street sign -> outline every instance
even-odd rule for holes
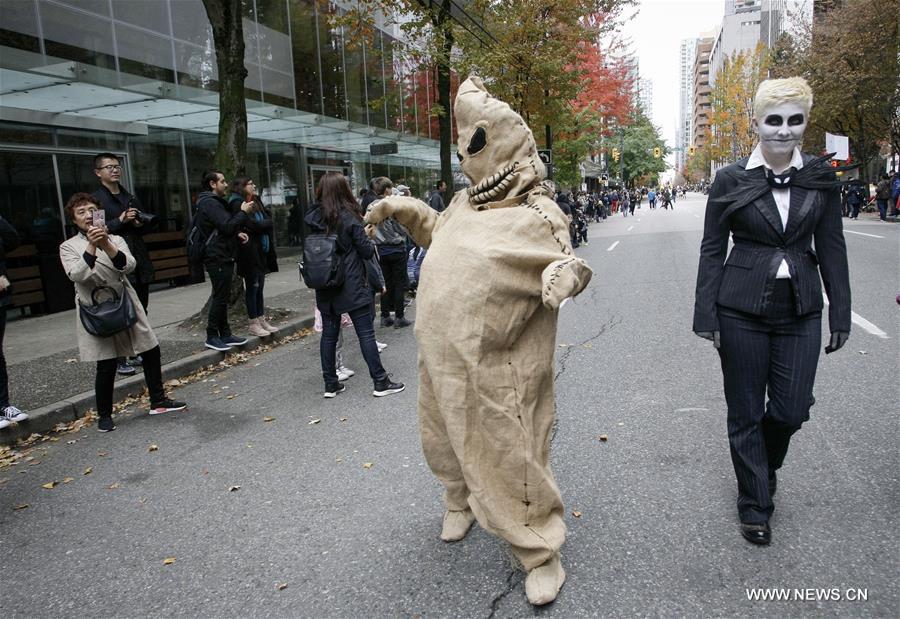
[[[388,142],[390,143],[378,144],[370,144],[370,154],[374,156],[381,155],[385,155],[394,154],[398,153],[398,144],[395,142]]]
[[[538,154],[541,160],[545,166],[551,166],[553,162],[552,153],[552,149],[539,149]]]

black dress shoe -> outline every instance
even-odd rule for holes
[[[759,545],[768,545],[771,541],[771,530],[767,522],[760,524],[755,524],[741,523],[741,533],[744,538],[750,542]]]
[[[776,493],[777,487],[777,481],[776,472],[772,471],[769,474],[768,482],[770,497],[774,497]]]
[[[388,316],[382,316],[381,321],[381,326],[384,327],[389,327],[394,325],[394,320],[392,317]]]

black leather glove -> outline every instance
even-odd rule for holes
[[[720,331],[710,331],[708,332],[694,332],[700,337],[712,341],[714,345],[714,348],[719,349],[720,347]]]
[[[846,343],[849,337],[849,333],[839,331],[831,333],[830,343],[824,349],[826,354],[829,354],[838,350]]]

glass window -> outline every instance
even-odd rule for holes
[[[324,107],[323,114],[334,118],[347,119],[347,106],[345,80],[349,82],[351,78],[344,73],[343,56],[343,40],[341,28],[329,28],[327,22],[327,15],[319,14],[317,18],[320,50]]]
[[[105,132],[89,131],[73,129],[58,128],[57,133],[58,145],[63,146],[85,148],[98,151],[120,151],[125,149],[125,136],[118,134]]]
[[[364,59],[364,45],[360,42],[352,44],[347,41],[344,47],[344,62],[346,77],[346,96],[349,115],[348,120],[362,124],[368,124],[367,111],[367,104],[365,91],[366,87],[366,69]]]
[[[213,47],[202,47],[175,41],[175,59],[179,84],[192,86],[212,90],[217,90],[218,84],[216,56]]]
[[[113,15],[116,20],[123,21],[166,35],[171,35],[167,5],[171,3],[158,0],[112,0]]]
[[[259,24],[258,29],[257,43],[259,51],[259,62],[264,66],[285,73],[290,74],[292,69],[291,64],[291,43],[289,37],[286,35]]]
[[[105,18],[95,17],[83,12],[71,10],[55,4],[41,3],[41,20],[45,42],[45,48],[48,55],[115,70],[114,51],[112,41],[111,21]],[[78,28],[73,28],[71,24],[78,24]]]
[[[202,0],[178,0],[170,3],[174,35],[178,39],[213,49],[213,40],[212,31]]]
[[[383,34],[384,56],[385,92],[384,103],[387,116],[386,128],[400,132],[403,128],[402,115],[402,76],[400,72],[400,55],[402,51],[399,42],[388,35]]]
[[[174,83],[174,73],[171,40],[160,36],[156,36],[118,23],[115,25],[120,64],[120,68],[122,72],[167,82]]]
[[[129,137],[129,151],[132,171],[134,176],[130,189],[140,200],[145,209],[161,218],[159,231],[184,229],[189,217],[188,202],[182,157],[180,134],[176,131],[152,131],[148,136]]]
[[[40,52],[40,43],[38,38],[37,19],[33,0],[7,0],[0,3],[0,45],[36,52]]]
[[[262,73],[263,86],[265,94],[265,98],[266,102],[279,104],[287,107],[294,108],[293,99],[294,85],[291,76],[283,73],[263,68]]]
[[[255,0],[257,15],[257,19],[260,24],[284,34],[288,34],[288,8],[285,0]],[[292,5],[301,4],[302,5],[309,4],[309,0],[289,0]],[[290,11],[296,10],[292,6]]]
[[[108,0],[54,0],[58,3],[68,5],[75,8],[109,17],[109,4]],[[43,7],[41,9],[43,12]]]
[[[53,145],[53,134],[51,129],[47,127],[35,125],[23,125],[15,123],[0,123],[0,143],[39,145]]]
[[[299,164],[296,149],[289,145],[269,142],[268,147],[269,169],[269,184],[260,188],[262,202],[271,209],[275,227],[275,238],[278,246],[295,246],[300,244],[302,217],[301,206],[298,193],[299,185]]]
[[[76,192],[86,192],[91,193],[99,188],[99,181],[95,173],[93,163],[94,154],[56,154],[60,188],[64,204]],[[125,160],[120,162],[125,166]]]
[[[196,203],[200,188],[203,172],[210,169],[213,165],[218,138],[214,135],[185,131],[183,135],[189,189],[191,193],[190,202],[191,208]]]
[[[372,41],[365,43],[365,54],[366,66],[365,71],[368,112],[368,123],[374,126],[385,128],[387,124],[386,119],[386,95],[384,85],[384,76],[382,38],[381,30],[376,29],[375,34]]]
[[[296,106],[301,110],[314,113],[323,113],[321,108],[319,63],[317,41],[318,34],[316,29],[315,12],[313,5],[314,0],[297,0],[290,3],[291,38]]]
[[[0,213],[19,233],[25,244],[38,243],[45,254],[58,251],[58,246],[64,239],[60,209],[53,170],[52,156],[48,154],[37,154],[6,151],[0,151]]]

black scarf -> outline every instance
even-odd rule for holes
[[[835,179],[829,162],[835,153],[830,153],[811,160],[799,170],[792,168],[787,173],[780,175],[772,175],[771,181],[769,171],[756,172],[752,170],[740,176],[738,186],[728,194],[710,200],[711,203],[728,204],[719,219],[720,224],[736,211],[752,203],[774,187],[798,187],[810,190],[827,190],[839,186],[839,182]],[[787,179],[787,182],[779,182],[775,179]]]

